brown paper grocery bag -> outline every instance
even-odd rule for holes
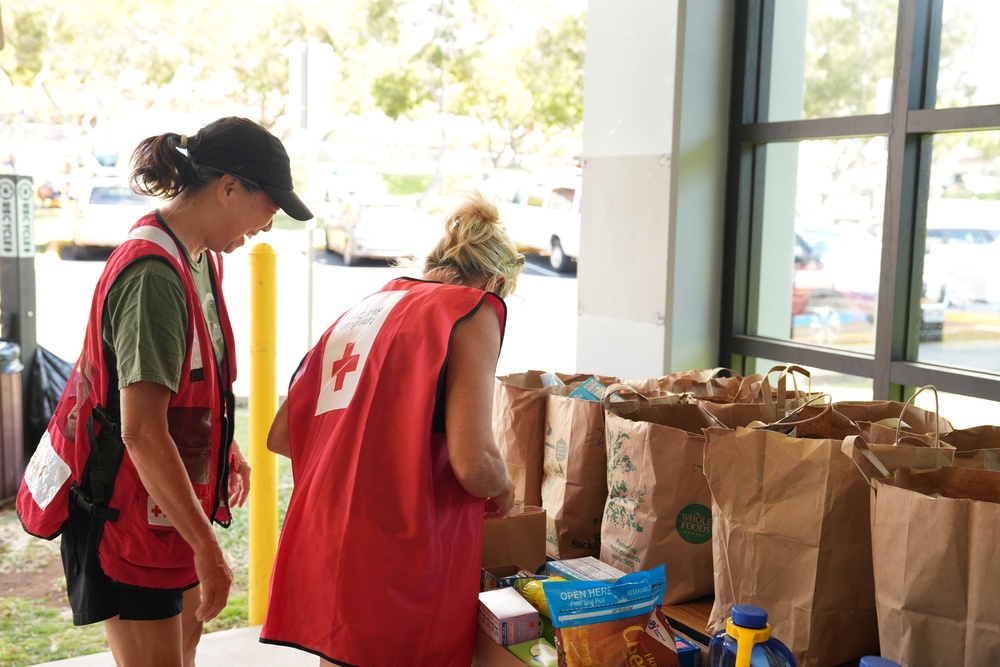
[[[952,465],[974,469],[1000,471],[1000,425],[982,425],[963,429],[955,430],[941,435],[942,440],[955,447],[954,460]]]
[[[600,559],[628,573],[650,569],[660,564],[665,566],[667,580],[663,604],[676,604],[711,594],[713,590],[711,496],[702,469],[706,428],[721,428],[722,424],[700,405],[681,402],[680,397],[648,399],[640,395],[624,403],[610,402],[608,395],[624,388],[620,385],[611,385],[604,399],[608,496],[603,515]]]
[[[997,594],[996,576],[1000,569],[1000,556],[994,540],[1000,520],[1000,472],[948,466],[918,473],[902,468],[887,476],[869,472],[859,465],[871,482],[871,525],[875,588],[881,655],[911,667],[936,667],[942,665],[1000,665],[1000,598]],[[848,438],[843,442],[844,452],[862,463],[866,463],[856,452],[867,449],[861,438]]]
[[[546,556],[556,560],[600,555],[601,523],[607,491],[607,469],[604,442],[604,421],[601,403],[551,393],[546,400],[546,421],[544,441],[543,474],[541,489],[541,505],[546,511]]]
[[[707,630],[713,634],[723,628],[733,604],[752,604],[767,610],[773,635],[790,647],[800,667],[834,667],[879,651],[872,568],[868,484],[841,451],[842,438],[859,433],[857,425],[832,410],[807,406],[791,417],[800,417],[799,423],[774,426],[791,430],[791,434],[763,428],[706,430],[704,468],[713,499],[713,551],[715,566],[715,599]]]
[[[814,395],[810,388],[811,380],[809,371],[798,366],[774,366],[766,373],[750,375],[742,378],[734,394],[723,393],[703,396],[688,394],[687,400],[699,403],[725,426],[734,429],[758,421],[768,423],[775,422],[808,402]]]
[[[515,488],[515,503],[540,506],[545,424],[545,399],[550,392],[559,388],[544,387],[542,380],[543,371],[530,370],[526,372],[496,377],[494,385],[493,410],[493,433]],[[556,377],[566,384],[577,382],[589,376],[555,373]]]
[[[545,511],[539,507],[514,505],[516,506],[504,517],[486,518],[484,526],[482,552],[482,567],[488,567],[503,565],[518,565],[535,573],[545,564]]]
[[[891,401],[867,401],[864,413],[870,416],[891,415],[874,422],[858,421],[860,434],[880,463],[890,471],[900,468],[923,469],[932,469],[953,464],[957,452],[956,447],[944,441],[939,430],[942,425],[948,425],[948,420],[939,417],[937,389],[930,384],[916,390],[904,404]],[[935,407],[933,412],[921,409],[912,410],[912,402],[924,391],[933,392]],[[916,424],[918,429],[931,428],[930,432],[912,432],[906,419]],[[843,403],[833,403],[832,409],[837,410]],[[857,415],[862,416],[861,412],[852,412]]]
[[[721,367],[710,369],[687,370],[639,383],[631,381],[624,382],[649,397],[654,383],[661,393],[688,394],[695,396],[733,396],[738,392],[743,378],[733,370]]]
[[[889,419],[888,425],[893,425],[895,419],[902,419],[904,430],[924,434],[935,432],[942,433],[952,431],[953,427],[948,420],[941,416],[937,410],[933,411],[920,408],[912,405],[912,401],[903,402],[884,400],[862,401],[837,401],[833,403],[833,408],[856,422],[884,422]]]

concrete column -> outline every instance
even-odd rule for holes
[[[584,112],[581,258],[578,267],[578,307],[577,368],[581,371],[638,379],[686,369],[713,367],[718,362],[719,304],[732,33],[732,8],[723,0],[590,0],[588,11]]]

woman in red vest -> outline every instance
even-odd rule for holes
[[[132,155],[132,189],[166,200],[161,207],[142,217],[108,260],[94,294],[83,350],[47,429],[27,467],[16,505],[27,532],[49,539],[61,534],[68,593],[76,625],[102,621],[117,665],[192,667],[203,624],[225,607],[233,575],[212,529],[212,521],[228,527],[230,501],[242,506],[249,489],[249,467],[233,439],[233,382],[236,373],[233,334],[221,289],[223,257],[259,232],[269,230],[278,208],[301,221],[313,217],[293,191],[288,155],[279,140],[258,124],[244,118],[223,118],[207,125],[192,137],[169,133],[144,139]]]
[[[467,667],[471,664],[476,631],[483,522],[486,512],[506,513],[513,505],[513,485],[492,432],[492,395],[506,315],[503,298],[513,291],[524,260],[498,220],[497,207],[476,194],[446,219],[444,236],[425,260],[421,279],[396,278],[341,316],[305,356],[277,413],[268,438],[268,449],[291,457],[295,485],[282,528],[261,642],[293,646],[320,656],[322,664],[365,667]]]

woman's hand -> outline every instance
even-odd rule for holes
[[[248,496],[250,487],[250,467],[246,459],[243,455],[237,442],[233,439],[231,451],[231,462],[229,479],[230,501],[230,506],[241,507],[243,506]]]
[[[514,488],[513,483],[508,479],[508,483],[504,492],[497,496],[486,499],[485,516],[489,518],[501,517],[507,514],[514,507]]]
[[[208,622],[217,616],[226,606],[233,577],[233,572],[227,563],[220,547],[217,543],[212,545],[207,549],[208,553],[202,553],[196,550],[194,560],[195,568],[201,587],[201,602],[195,614],[197,621]]]

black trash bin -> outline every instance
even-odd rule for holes
[[[5,502],[16,496],[24,468],[23,408],[22,401],[22,372],[24,368],[20,358],[20,345],[10,341],[0,341],[0,502]]]
[[[40,345],[36,347],[34,362],[31,366],[27,389],[24,435],[25,461],[32,455],[47,427],[70,376],[74,366]]]

